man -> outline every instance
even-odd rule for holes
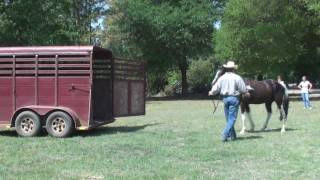
[[[246,93],[246,86],[242,78],[238,75],[234,73],[234,72],[236,68],[237,67],[233,61],[230,61],[226,64],[222,66],[226,69],[226,73],[219,78],[217,82],[213,85],[211,91],[209,91],[209,95],[212,95],[219,94],[223,97],[225,117],[226,117],[227,123],[225,128],[223,132],[222,140],[223,142],[227,141],[230,137],[231,141],[236,139],[236,133],[234,127],[236,121],[240,103],[239,99],[241,94]]]
[[[304,109],[312,109],[309,98],[309,91],[311,90],[312,86],[312,85],[307,79],[305,75],[304,77],[303,75],[302,80],[298,86],[298,88],[302,89],[301,90],[301,93],[302,99],[304,103]]]

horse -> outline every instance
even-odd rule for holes
[[[279,118],[282,123],[281,133],[284,133],[286,130],[286,123],[288,115],[289,105],[289,99],[286,87],[274,80],[264,80],[260,81],[244,79],[244,81],[247,87],[247,93],[240,96],[240,104],[242,124],[242,128],[240,134],[244,134],[246,130],[245,121],[247,117],[250,123],[250,127],[249,131],[254,131],[255,126],[250,113],[250,109],[249,104],[265,104],[266,109],[267,113],[267,117],[261,131],[263,131],[267,128],[272,112],[272,103],[275,102],[279,110],[280,114]],[[213,86],[218,80],[225,72],[225,68],[220,68],[217,72],[214,79],[211,84]]]

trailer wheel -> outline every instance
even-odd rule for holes
[[[18,115],[15,120],[15,125],[16,131],[20,136],[27,137],[37,136],[41,131],[42,128],[39,116],[33,112],[31,111],[24,111],[19,114]]]
[[[60,138],[67,137],[71,135],[75,128],[74,127],[74,123],[71,117],[67,114],[61,111],[57,111],[52,113],[48,116],[48,117],[46,121],[46,129],[49,135]]]

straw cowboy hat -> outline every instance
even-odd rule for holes
[[[223,65],[224,68],[233,69],[237,69],[238,65],[236,65],[234,61],[228,61],[227,63]]]

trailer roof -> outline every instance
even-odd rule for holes
[[[111,51],[106,49],[95,46],[33,46],[29,47],[0,47],[0,56],[17,55],[87,55],[92,52],[95,53],[102,54],[100,53],[107,54],[111,57],[112,55]]]

